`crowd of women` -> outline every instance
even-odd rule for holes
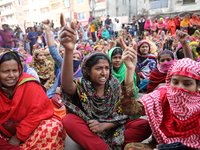
[[[74,21],[68,27],[64,20],[62,13],[60,18],[61,28],[59,35],[59,40],[52,38],[51,23],[48,19],[42,22],[45,30],[47,46],[44,48],[38,43],[33,45],[32,56],[27,50],[23,43],[19,41],[18,48],[10,49],[9,48],[1,49],[0,58],[0,149],[6,150],[25,149],[63,149],[68,146],[64,144],[66,133],[75,142],[88,150],[106,150],[111,149],[118,150],[123,149],[127,150],[138,149],[152,149],[156,148],[161,149],[178,147],[180,149],[200,149],[200,63],[200,36],[198,31],[195,31],[195,36],[189,36],[187,32],[172,29],[167,31],[161,29],[162,19],[155,25],[156,21],[152,21],[148,34],[146,34],[140,39],[131,36],[125,26],[122,31],[122,35],[110,40],[103,39],[95,43],[83,42],[77,39],[77,33]],[[137,92],[148,92],[142,98],[138,99]],[[141,142],[150,136],[152,137],[148,144],[142,144]],[[155,35],[157,28],[162,31]],[[148,19],[144,28],[148,29],[147,25]],[[147,119],[140,118],[146,115]],[[199,24],[195,30],[199,28]]]

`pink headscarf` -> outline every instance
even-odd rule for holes
[[[167,28],[167,24],[169,20],[169,17],[166,17],[165,20],[164,24],[165,28]]]
[[[200,81],[200,63],[194,61],[188,58],[184,58],[175,62],[171,67],[168,72],[166,79],[166,87],[161,90],[157,90],[140,98],[145,108],[146,115],[154,136],[158,144],[168,144],[176,142],[180,142],[184,145],[190,148],[196,149],[200,147],[200,132],[199,128],[200,124],[200,96],[199,92],[191,92],[184,89],[170,86],[170,80],[173,75],[180,75],[192,78]]]
[[[28,64],[30,62],[31,64],[32,60],[32,56],[28,54],[28,52],[29,51],[25,50],[27,54],[27,59],[25,60],[25,64]],[[20,48],[20,46],[17,50],[18,53]]]
[[[150,28],[150,19],[146,19],[145,26],[144,24],[144,29]]]
[[[80,51],[76,50],[73,50],[73,54],[74,54],[78,53],[80,56],[81,59],[82,57],[82,53],[81,55]]]

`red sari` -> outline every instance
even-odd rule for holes
[[[171,29],[171,35],[175,34],[176,28],[176,26],[174,20],[169,20],[167,24],[167,31],[170,31]]]
[[[19,145],[21,149],[34,149],[34,147],[39,149],[46,148],[50,148],[56,146],[42,145],[47,143],[46,139],[47,137],[51,140],[50,144],[56,143],[55,139],[62,140],[62,122],[53,118],[52,117],[54,113],[53,105],[47,96],[42,86],[38,82],[36,78],[31,75],[22,72],[21,64],[19,64],[19,68],[20,76],[19,80],[14,89],[11,96],[8,91],[2,86],[0,88],[0,128],[1,132],[0,137],[6,141],[7,141],[13,136],[3,127],[5,122],[19,121],[16,127],[16,134],[18,138],[23,142]],[[14,52],[8,52],[11,53],[19,59],[18,55]],[[51,127],[51,131],[54,131],[54,134],[51,135],[49,131]],[[58,147],[62,148],[63,146],[61,141]],[[45,140],[42,141],[38,141],[42,138]],[[0,141],[0,148],[2,143]],[[0,61],[1,59],[3,54],[0,57]],[[42,137],[41,132],[44,136]],[[50,138],[47,133],[51,136]],[[54,126],[57,125],[57,127]]]

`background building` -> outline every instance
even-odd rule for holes
[[[47,18],[54,21],[54,27],[60,27],[60,13],[62,12],[68,22],[68,24],[72,21],[78,20],[83,23],[87,24],[90,13],[91,11],[95,17],[101,17],[101,21],[105,19],[108,14],[112,18],[120,17],[125,22],[130,22],[133,15],[142,14],[146,12],[147,16],[152,18],[158,15],[166,17],[167,16],[172,16],[176,14],[182,13],[186,13],[190,12],[192,13],[196,12],[200,14],[200,10],[199,8],[200,4],[200,0],[0,0],[0,26],[5,23],[9,24],[12,29],[17,25],[23,29],[25,20],[27,27],[32,26],[37,22],[38,24]]]
[[[143,12],[146,12],[149,17],[151,17],[151,18],[156,16],[159,15],[166,17],[167,16],[173,16],[176,14],[181,14],[185,12],[196,13],[200,14],[200,10],[199,8],[200,4],[200,0],[137,0],[138,13],[143,14]]]

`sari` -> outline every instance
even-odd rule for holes
[[[156,32],[157,28],[157,23],[155,21],[154,23],[152,22],[150,26],[151,33]],[[154,30],[155,30],[155,31],[154,32]]]
[[[113,70],[112,71],[113,74],[116,78],[117,76],[117,78],[121,84],[125,79],[126,73],[126,67],[123,61],[117,73]],[[133,76],[134,80],[134,84],[135,83],[134,85],[135,95],[137,99],[137,90],[136,85],[137,87],[136,83],[137,85],[137,77],[135,72],[134,74],[134,78]],[[112,55],[113,51],[117,48],[121,49],[123,53],[123,50],[119,47],[115,47],[113,48],[108,52],[108,56],[109,56],[111,63],[112,61]]]
[[[161,83],[165,83],[165,78],[166,80],[167,73],[165,73],[161,71],[160,70],[160,66],[158,62],[157,64],[157,68],[156,68],[152,71],[151,72],[149,79],[148,87],[147,89],[147,93],[149,93],[153,91],[154,91],[155,88]],[[166,50],[167,51],[171,52],[173,55],[174,55],[172,51]]]
[[[124,124],[125,124],[128,117],[128,116],[124,115],[122,111],[121,105],[120,94],[120,83],[116,77],[112,75],[112,64],[109,62],[111,67],[110,68],[110,76],[105,85],[105,97],[99,97],[91,82],[87,79],[89,78],[86,72],[86,62],[93,57],[97,55],[100,56],[104,56],[108,58],[108,61],[109,57],[105,54],[100,52],[92,52],[84,58],[84,59],[81,66],[83,76],[82,78],[74,79],[74,81],[77,87],[77,92],[76,96],[72,96],[68,95],[62,88],[62,92],[64,103],[67,109],[71,112],[78,116],[86,122],[87,122],[92,119],[96,119],[100,122],[110,122],[117,123],[119,126],[114,129],[109,129],[100,133],[95,133],[104,141],[109,145],[110,149],[120,149],[124,142],[124,130],[125,132]]]
[[[4,128],[7,125],[4,123],[9,123],[18,122],[16,129],[16,134],[18,138],[22,141],[19,146],[22,150],[37,149],[63,149],[64,145],[63,141],[64,139],[62,122],[55,118],[53,118],[54,111],[53,106],[50,101],[45,92],[45,90],[39,82],[32,76],[23,72],[19,57],[16,52],[9,52],[16,58],[19,66],[19,79],[12,93],[10,93],[0,82],[0,139],[7,141],[14,135]],[[0,53],[0,59],[1,60],[5,53]],[[1,148],[1,142],[0,145]]]
[[[162,31],[165,27],[162,21],[163,20],[159,20],[157,26],[158,30],[160,30]],[[160,28],[161,29],[159,29],[159,28]]]
[[[166,17],[165,20],[164,24],[165,28],[166,30],[167,28],[167,24],[169,20],[169,17]]]
[[[44,51],[40,49],[36,50],[35,50],[33,55],[33,59],[31,67],[34,68],[38,75],[42,84],[44,85],[45,83],[49,82],[49,83],[46,88],[48,89],[46,90],[50,89],[54,82],[55,81],[54,66],[52,62],[48,60],[44,59],[43,63],[41,63],[37,60],[37,56],[40,52]]]
[[[82,76],[81,67],[80,66],[81,60],[80,61],[76,60],[73,60],[73,68],[74,74],[73,74],[75,78],[83,77]],[[77,50],[75,50],[74,49],[73,54],[77,53],[81,56],[79,57],[82,58],[82,57],[81,53]]]
[[[161,90],[157,90],[149,94],[144,95],[140,100],[144,106],[146,115],[154,136],[158,144],[168,144],[176,142],[180,142],[184,145],[190,148],[197,149],[200,147],[200,132],[199,128],[200,124],[200,96],[199,92],[191,92],[181,88],[175,87],[170,87],[170,80],[173,75],[180,75],[192,78],[198,80],[200,79],[200,64],[188,58],[184,58],[175,62],[171,67],[168,72],[166,79],[166,88]]]
[[[176,26],[174,20],[169,20],[167,24],[167,31],[171,31],[171,35],[175,34],[176,28]]]
[[[150,27],[150,19],[146,19],[145,26],[144,24],[144,29],[148,29],[149,31]]]
[[[150,73],[150,72],[156,68],[156,56],[154,54],[150,53],[150,46],[149,42],[145,41],[141,41],[141,42],[138,47],[137,61],[137,65],[138,71],[142,78],[143,77],[145,79],[149,79]],[[140,48],[142,44],[143,44],[146,43],[149,45],[149,53],[146,55],[142,55],[140,51]]]

